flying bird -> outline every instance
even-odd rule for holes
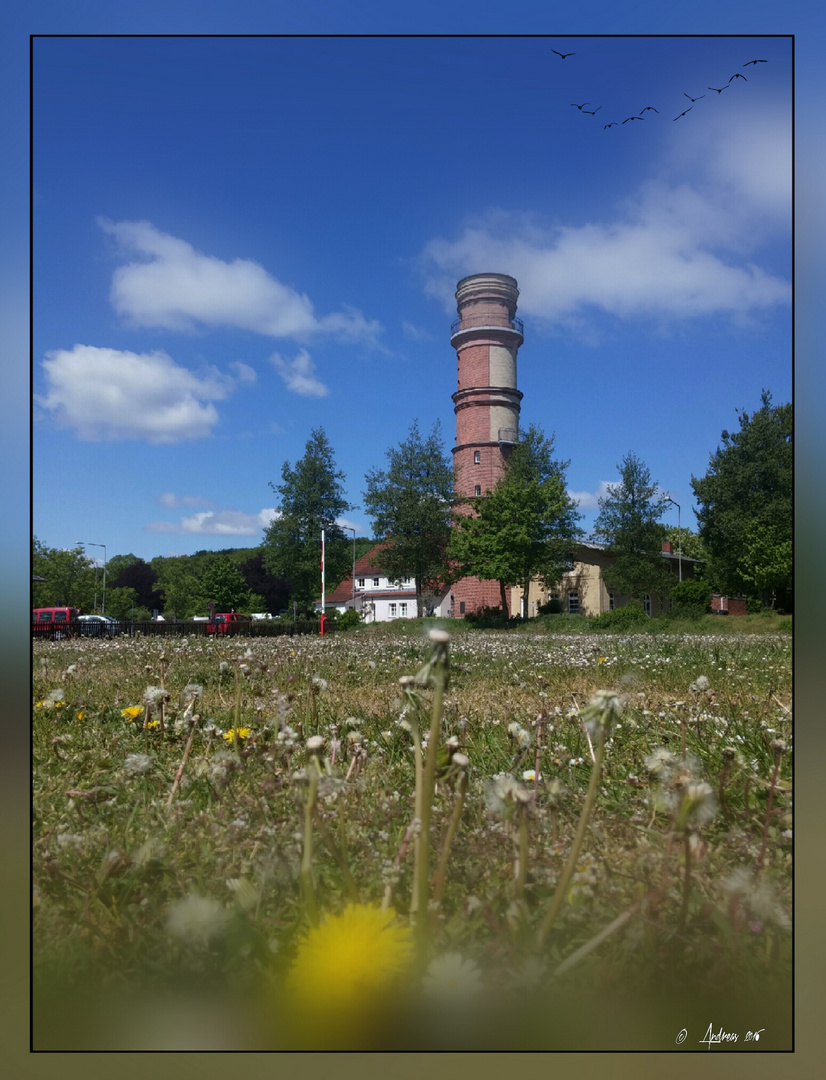
[[[674,120],[675,121],[680,118],[686,115],[689,110],[690,112],[693,107],[694,106],[689,106],[689,108],[683,112],[677,117],[673,118]]]
[[[746,77],[741,74],[737,73],[736,73],[730,78],[729,83],[735,79],[736,78],[740,78],[746,80],[744,81],[748,81]]]
[[[611,127],[612,126],[618,126],[617,122],[612,122],[605,125],[604,126],[603,130],[605,130]]]
[[[552,49],[551,51],[557,55],[563,60],[569,56],[576,55],[573,52],[564,54]]]
[[[590,111],[592,110],[583,110],[586,114],[593,115],[603,107],[599,106],[596,110]]]
[[[622,125],[630,120],[643,119],[641,116],[635,116],[637,115],[626,118],[623,122],[622,120]]]
[[[723,88],[719,88],[707,87],[707,89],[715,90],[718,94],[720,93],[730,85],[730,83],[726,84]]]
[[[642,118],[642,114],[646,111],[650,111],[648,110],[654,111],[657,113],[660,111],[651,106],[647,106],[641,110],[640,118]]]
[[[587,102],[580,104],[574,103],[570,103],[572,107],[576,107],[581,111],[584,107],[584,105],[588,104],[591,102]]]
[[[705,95],[700,95],[699,97],[695,98],[688,94],[684,92],[684,96],[688,97],[691,102],[693,103],[705,97]]]
[[[751,64],[764,63],[769,61],[765,60],[752,60],[743,65],[744,66],[748,66]]]

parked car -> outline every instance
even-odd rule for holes
[[[57,607],[39,608],[33,609],[33,636],[40,637],[48,637],[56,640],[73,635],[79,632],[79,609],[66,606],[55,606]]]
[[[121,624],[115,619],[109,616],[91,614],[87,615],[80,615],[77,620],[79,624],[79,634],[86,636],[103,636],[110,637],[121,633]]]
[[[227,634],[236,634],[249,627],[251,621],[248,617],[235,612],[217,613],[209,619],[205,628],[206,633]]]

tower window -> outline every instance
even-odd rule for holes
[[[474,451],[474,464],[480,464],[481,460],[481,454],[479,450]]]
[[[475,491],[474,493],[476,497],[480,497],[481,495],[481,486],[477,484],[476,486],[475,484]]]

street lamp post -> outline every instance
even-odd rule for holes
[[[106,582],[106,571],[107,563],[106,544],[98,544],[91,542],[84,542],[80,541],[76,542],[85,546],[101,546],[104,550],[103,579],[102,608],[101,614],[105,614]],[[95,598],[95,605],[96,603],[96,596]]]
[[[670,502],[676,506],[678,510],[678,555],[679,577],[679,581],[682,582],[682,571],[681,548],[681,537],[680,514],[681,509],[679,504],[669,496],[666,496],[666,501]]]
[[[342,526],[345,530],[353,532],[353,551],[352,574],[352,607],[355,612],[355,574],[356,552],[356,531],[354,527]]]

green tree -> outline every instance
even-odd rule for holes
[[[450,545],[450,555],[461,569],[461,573],[499,582],[502,611],[507,612],[506,588],[521,585],[526,606],[530,582],[538,578],[549,587],[559,580],[578,533],[579,514],[565,487],[565,472],[569,463],[557,461],[553,455],[555,439],[545,437],[539,428],[532,425],[507,459],[503,476],[492,491],[467,501],[474,513],[456,515]]]
[[[791,404],[773,405],[770,393],[764,389],[761,395],[761,407],[751,415],[742,410],[738,412],[740,431],[732,433],[722,431],[722,445],[711,455],[708,472],[701,478],[692,477],[691,483],[699,505],[697,513],[700,535],[710,553],[710,569],[714,586],[727,593],[743,593],[760,599],[764,607],[776,605],[790,611],[792,604],[792,486],[793,452],[792,409]]]
[[[125,565],[119,564],[119,560],[124,557],[117,556],[109,562],[115,564],[115,570],[109,577],[112,588],[129,588],[135,591],[135,606],[150,611],[162,605],[162,597],[157,588],[158,582],[158,574],[155,563],[164,564],[173,560],[157,558],[151,564],[141,559],[128,556],[134,560]]]
[[[601,576],[609,588],[630,600],[642,601],[646,594],[666,597],[674,583],[667,564],[662,557],[662,542],[665,537],[665,528],[659,521],[669,503],[650,476],[650,471],[636,455],[628,453],[619,464],[620,482],[607,488],[607,494],[599,499],[599,511],[594,528],[594,537],[605,544],[613,559],[611,565],[601,570]]]
[[[157,585],[152,594],[153,600],[150,609],[160,608],[179,620],[183,620],[194,614],[207,614],[206,602],[203,598],[202,581],[191,570],[189,557],[155,557],[151,565],[157,576]]]
[[[374,530],[378,536],[389,536],[390,542],[376,554],[377,565],[392,579],[415,578],[417,613],[420,617],[425,614],[428,596],[438,593],[447,581],[446,551],[449,540],[453,489],[453,469],[445,452],[438,421],[426,439],[421,436],[417,421],[413,421],[406,440],[386,452],[388,464],[385,470],[372,470],[366,474],[365,509],[374,521]]]
[[[33,582],[32,596],[34,607],[61,605],[77,607],[85,613],[91,613],[94,605],[95,589],[95,571],[93,562],[79,545],[72,549],[49,548],[35,537],[33,541],[32,564],[32,573],[46,580]],[[98,590],[98,603],[102,596],[102,576],[101,572]]]
[[[220,556],[212,560],[200,584],[199,592],[207,604],[214,602],[216,611],[249,610],[250,591],[242,572],[230,559],[224,556]]]
[[[264,543],[264,567],[273,577],[287,579],[291,599],[308,608],[320,594],[321,531],[325,530],[325,580],[332,590],[346,575],[351,564],[346,535],[337,523],[338,519],[351,508],[345,498],[343,489],[344,473],[336,468],[333,450],[322,427],[313,430],[306,444],[304,456],[292,468],[287,460],[283,464],[281,485],[269,484],[280,498],[276,517],[266,531]]]
[[[702,561],[708,560],[709,553],[699,534],[691,531],[685,527],[667,526],[665,531],[664,539],[672,543],[674,553],[680,552],[684,558]],[[697,567],[693,574],[697,577]]]

